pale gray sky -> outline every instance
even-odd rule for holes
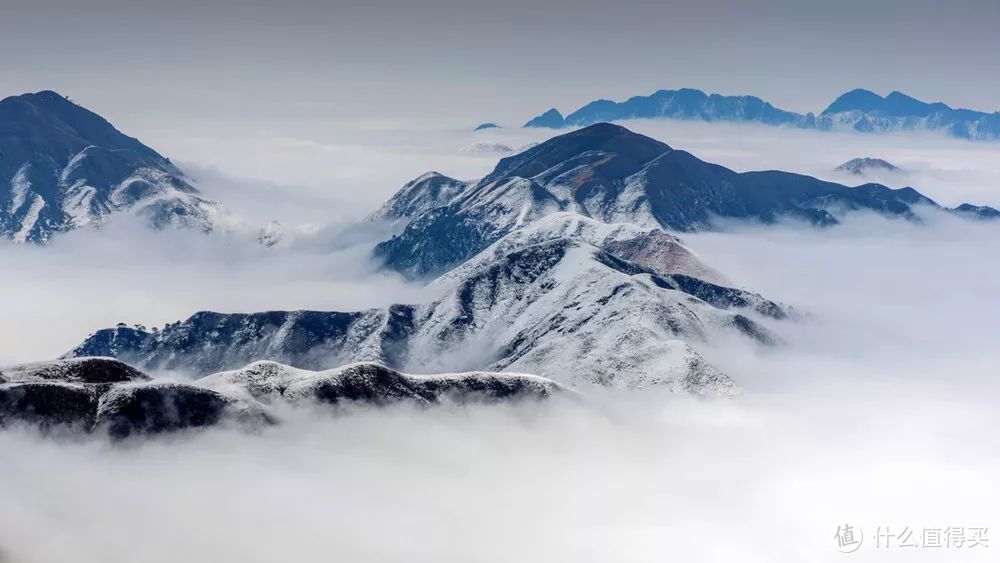
[[[550,105],[569,111],[598,96],[619,99],[664,88],[693,87],[729,94],[753,93],[787,109],[819,112],[838,94],[858,86],[886,93],[894,88],[923,99],[991,111],[1000,110],[1000,3],[995,0],[827,0],[703,0],[697,1],[481,0],[281,0],[165,1],[123,0],[0,0],[0,95],[51,88],[64,93],[138,134],[167,122],[306,122],[317,116],[356,119],[434,119],[450,117],[471,122],[495,120],[517,125]]]

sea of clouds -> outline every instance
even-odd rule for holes
[[[74,560],[111,562],[240,561],[747,561],[992,561],[999,546],[953,549],[874,547],[877,527],[898,529],[996,526],[1000,520],[1000,451],[996,335],[1000,333],[1000,227],[927,211],[920,224],[860,214],[833,229],[725,224],[720,232],[683,235],[694,251],[736,284],[796,308],[799,319],[769,324],[784,344],[767,351],[720,339],[697,347],[746,390],[736,399],[703,401],[652,392],[638,395],[592,392],[582,400],[515,406],[287,413],[284,424],[253,434],[225,428],[123,445],[92,439],[42,438],[28,431],[0,432],[0,561],[22,563]],[[413,176],[432,169],[461,178],[480,177],[499,156],[461,150],[478,141],[524,146],[554,133],[510,128],[475,134],[463,128],[441,130],[410,124],[355,125],[283,138],[230,134],[193,139],[167,131],[150,144],[181,162],[206,193],[256,225],[275,219],[315,234],[269,250],[247,236],[147,231],[128,219],[114,220],[102,231],[65,234],[45,248],[0,244],[0,364],[47,359],[66,351],[94,330],[120,321],[156,325],[184,318],[197,310],[358,309],[421,300],[423,287],[378,270],[367,253],[382,233],[349,228]],[[905,170],[888,185],[911,185],[945,205],[971,202],[1000,206],[1000,145],[968,143],[934,135],[859,135],[745,126],[648,121],[625,124],[710,161],[741,170],[776,168],[845,181],[832,168],[855,156],[883,157]],[[845,523],[864,530],[864,545],[852,555],[839,553],[833,535]]]

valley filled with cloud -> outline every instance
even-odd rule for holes
[[[849,522],[873,535],[878,527],[984,526],[996,521],[1000,490],[992,476],[1000,466],[994,373],[1000,304],[998,224],[959,218],[928,207],[916,222],[858,211],[836,226],[821,228],[791,220],[768,226],[723,220],[715,231],[679,234],[684,244],[732,285],[761,294],[796,311],[791,320],[758,319],[780,342],[766,349],[723,332],[691,345],[743,390],[730,398],[698,399],[651,390],[640,394],[589,387],[550,402],[497,406],[345,408],[278,411],[282,424],[253,432],[224,426],[116,445],[96,436],[41,436],[26,427],[0,433],[0,549],[10,561],[158,561],[511,560],[647,561],[658,558],[710,561],[834,560],[836,527]],[[358,230],[355,223],[411,178],[431,168],[462,179],[484,176],[499,157],[460,150],[480,138],[517,147],[544,141],[550,132],[510,128],[486,132],[387,130],[362,143],[337,147],[281,140],[236,140],[238,154],[268,154],[244,173],[259,183],[240,182],[238,161],[222,152],[185,164],[204,195],[229,203],[244,224],[224,233],[152,231],[126,216],[113,218],[99,230],[74,230],[43,246],[0,245],[3,364],[47,360],[66,352],[94,330],[118,323],[160,326],[202,310],[233,312],[304,309],[349,311],[427,300],[427,285],[378,268],[370,247],[386,235],[376,224]],[[905,170],[886,184],[915,187],[943,204],[998,204],[996,148],[936,136],[833,134],[753,126],[639,121],[628,127],[738,171],[775,168],[847,182],[832,169],[855,156],[883,157]],[[860,561],[942,561],[937,551],[869,550],[853,556]],[[272,248],[257,243],[255,228],[275,217],[293,236]],[[990,549],[946,552],[951,561],[988,561]],[[178,156],[199,152],[180,139],[163,149]]]

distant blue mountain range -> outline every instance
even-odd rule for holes
[[[654,118],[717,122],[750,122],[822,130],[851,129],[862,132],[876,132],[922,130],[942,131],[955,137],[973,140],[1000,140],[1000,114],[953,108],[941,102],[928,103],[895,91],[884,97],[865,89],[856,89],[842,95],[820,114],[802,114],[781,109],[757,97],[709,94],[697,89],[659,90],[648,96],[637,96],[621,102],[603,99],[591,102],[564,117],[558,110],[551,109],[527,122],[524,127],[558,128],[590,125],[599,122]]]

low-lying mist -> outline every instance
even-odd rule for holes
[[[436,561],[748,561],[840,561],[834,534],[845,523],[866,532],[868,544],[851,556],[860,561],[991,561],[993,547],[940,550],[876,549],[875,528],[982,527],[996,521],[1000,490],[994,476],[1000,468],[994,403],[952,402],[921,386],[898,390],[862,383],[824,395],[753,394],[736,401],[703,402],[663,396],[603,397],[585,404],[566,403],[421,411],[404,408],[359,411],[337,417],[308,412],[257,435],[222,429],[114,447],[98,440],[81,442],[45,440],[15,431],[0,434],[5,461],[0,467],[0,542],[10,562],[25,563],[72,560],[105,562]]]
[[[772,325],[786,343],[766,353],[722,342],[700,348],[746,390],[731,400],[695,400],[655,393],[607,395],[591,390],[584,400],[495,407],[358,410],[334,416],[327,412],[287,412],[282,424],[259,433],[218,429],[114,446],[100,439],[45,439],[22,431],[0,433],[0,499],[0,543],[10,561],[26,563],[71,559],[110,562],[239,561],[470,561],[647,561],[661,559],[708,561],[990,561],[995,548],[875,548],[878,527],[897,531],[991,526],[1000,518],[998,386],[994,383],[1000,303],[995,259],[1000,244],[996,226],[929,214],[922,225],[861,215],[834,229],[732,226],[724,232],[684,236],[691,248],[740,284],[797,307],[803,318]],[[846,523],[863,531],[866,543],[852,555],[840,554],[833,534]]]
[[[834,228],[728,225],[720,232],[683,235],[685,243],[735,284],[796,308],[801,319],[767,324],[785,343],[766,352],[734,342],[691,343],[746,390],[731,400],[697,400],[651,392],[631,395],[589,391],[584,400],[490,407],[361,409],[338,413],[303,411],[285,414],[284,423],[255,434],[224,428],[114,445],[98,438],[42,438],[27,431],[0,431],[0,562],[25,563],[60,561],[144,562],[399,561],[691,561],[696,562],[993,561],[997,547],[934,548],[876,547],[876,528],[912,529],[918,542],[923,528],[990,527],[1000,523],[1000,453],[996,335],[1000,333],[1000,226],[928,211],[921,223],[859,215]],[[60,236],[45,248],[0,245],[0,364],[51,358],[76,344],[91,331],[120,321],[154,325],[183,318],[197,310],[244,311],[299,308],[348,310],[421,300],[423,287],[377,271],[367,256],[374,238],[339,240],[333,226],[305,244],[268,249],[243,238],[149,231],[123,220],[100,231]],[[948,205],[964,201],[998,205],[996,148],[936,137],[827,134],[755,127],[641,121],[635,129],[739,170],[777,168],[820,175],[853,156],[880,156],[912,171],[907,183]],[[299,191],[258,184],[253,201],[238,202],[240,183],[210,184],[213,171],[205,173],[205,191],[263,221],[269,208],[287,210],[285,220],[327,224],[315,208],[324,200],[346,202],[330,212],[331,223],[366,213],[405,181],[428,168],[465,178],[485,173],[497,158],[459,152],[474,139],[519,145],[553,133],[508,129],[486,135],[462,131],[436,137],[419,170],[409,156],[399,168],[381,167],[385,154],[363,166],[379,169],[375,180],[315,182]],[[850,556],[838,552],[835,532],[846,523],[864,531],[864,544]],[[249,172],[265,181],[280,181],[284,165],[277,156]],[[204,161],[230,175],[234,156]],[[326,165],[335,166],[341,153],[330,149]]]
[[[1000,224],[962,219],[927,209],[922,223],[887,219],[872,215],[857,215],[833,229],[815,229],[790,226],[766,227],[733,224],[726,232],[686,234],[683,238],[701,257],[741,285],[775,300],[790,304],[804,317],[796,321],[771,323],[771,327],[787,344],[748,362],[731,342],[705,353],[738,374],[744,387],[782,388],[819,383],[843,384],[860,380],[894,381],[904,385],[917,379],[981,393],[996,387],[992,373],[999,356],[995,340],[1000,328],[1000,268],[993,258],[1000,253]]]
[[[462,180],[485,176],[501,157],[511,154],[469,151],[476,143],[506,145],[516,151],[569,130],[523,129],[517,123],[473,133],[471,124],[412,122],[343,123],[314,120],[307,124],[289,124],[279,130],[260,131],[248,125],[192,130],[190,124],[148,132],[140,137],[201,179],[207,195],[228,201],[242,212],[264,197],[261,190],[246,191],[241,184],[281,186],[273,200],[280,208],[290,206],[290,199],[300,195],[313,201],[330,201],[338,214],[361,216],[380,204],[406,182],[431,169]],[[760,125],[666,120],[631,120],[619,124],[737,171],[779,169],[853,185],[875,180],[894,187],[912,186],[945,205],[953,206],[966,201],[1000,207],[1000,143],[962,141],[938,133],[918,132],[875,134],[805,130]],[[902,170],[869,178],[835,172],[834,168],[855,157],[884,158]],[[281,213],[271,205],[266,217],[289,221],[299,217],[317,221],[317,205],[299,206],[300,213]],[[239,179],[229,189],[214,180],[221,175]]]
[[[197,311],[246,312],[305,309],[350,311],[420,300],[423,288],[379,269],[371,258],[371,248],[383,233],[341,232],[333,225],[289,246],[268,248],[258,243],[252,233],[221,235],[179,230],[152,231],[130,216],[115,217],[102,230],[80,230],[56,237],[45,247],[0,243],[0,261],[5,267],[0,282],[0,365],[50,359],[66,352],[95,330],[120,323],[156,326],[186,318]]]

